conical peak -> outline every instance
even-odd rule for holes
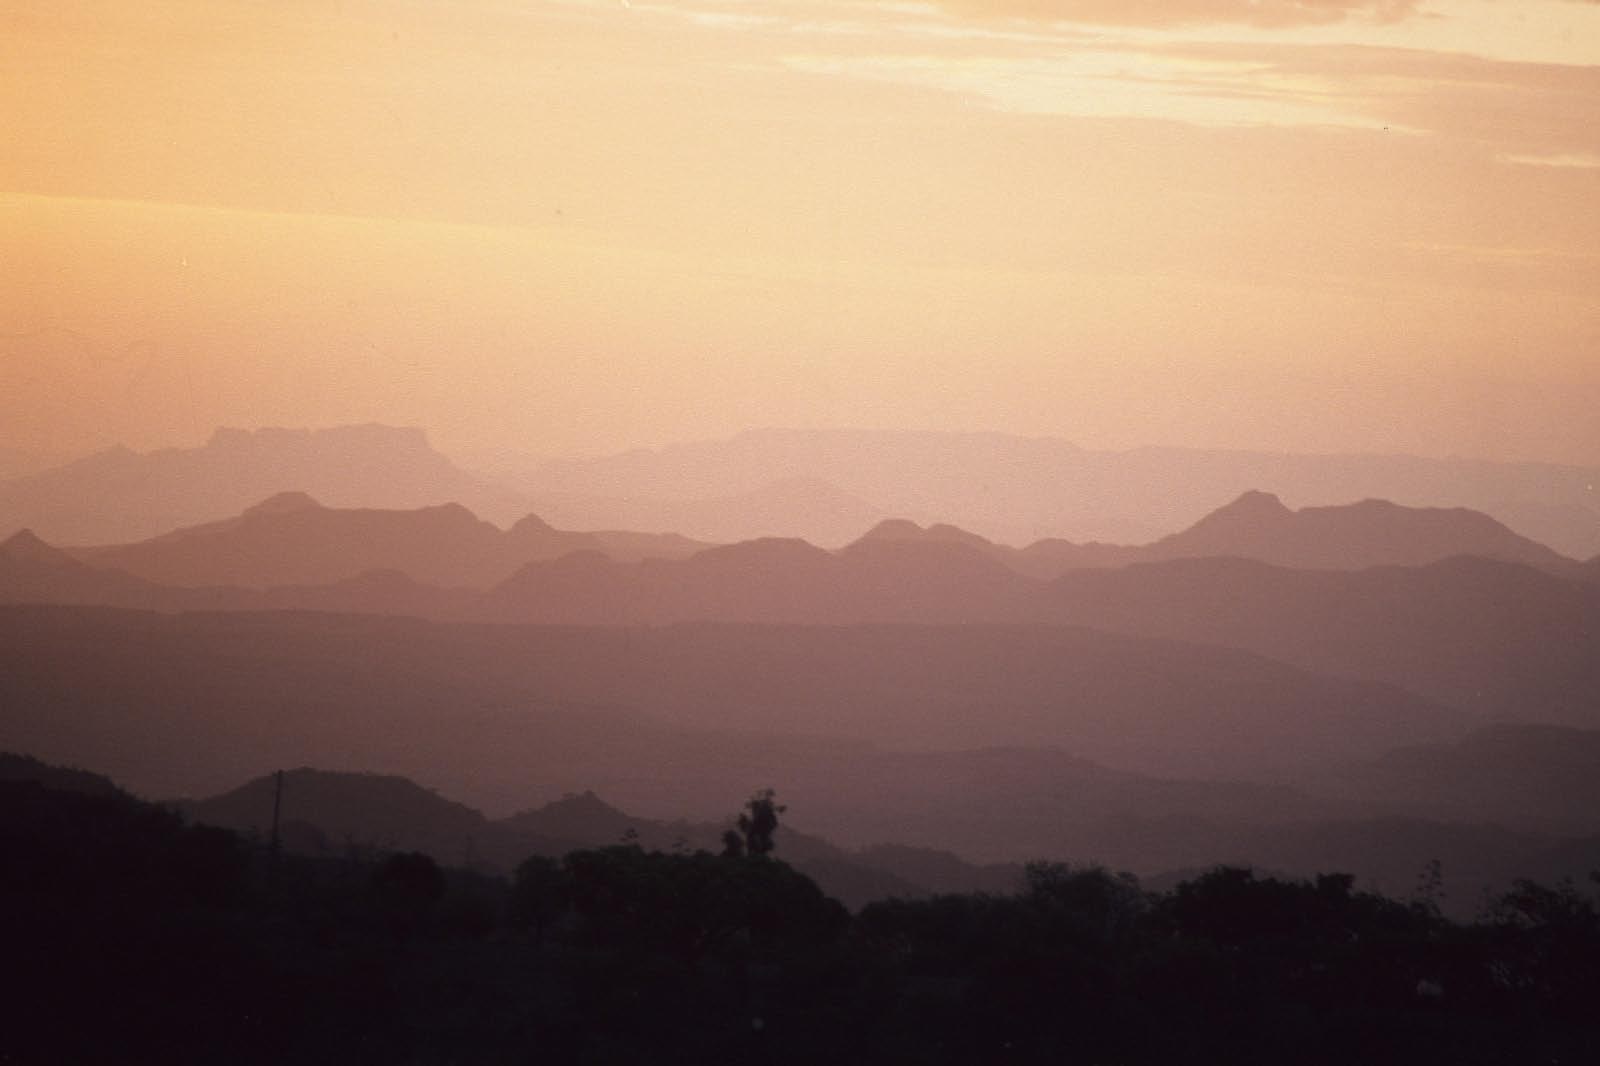
[[[1249,490],[1217,512],[1244,515],[1285,515],[1291,513],[1277,495],[1259,490]]]
[[[925,532],[922,527],[908,519],[900,518],[892,518],[880,521],[869,530],[861,539],[866,540],[895,539],[919,539]]]
[[[58,551],[36,535],[31,528],[24,528],[3,541],[0,541],[0,553],[13,558],[44,557],[57,555]]]
[[[247,509],[244,513],[251,515],[286,514],[321,509],[321,504],[308,494],[300,491],[287,491],[278,493]]]

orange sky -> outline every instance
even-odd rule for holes
[[[999,429],[1117,447],[1151,443],[1305,450],[1402,451],[1600,463],[1600,4],[1578,0],[956,0],[938,4],[829,0],[346,0],[4,0],[0,29],[0,445],[59,451],[199,443],[215,425],[316,425],[369,420],[426,425],[448,450],[604,451],[776,425]]]

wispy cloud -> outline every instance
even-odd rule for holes
[[[1025,114],[1147,118],[1212,126],[1301,125],[1370,128],[1386,126],[1383,117],[1349,105],[1348,90],[1333,81],[1264,71],[1261,62],[1159,54],[1131,49],[1090,49],[1035,56],[999,55],[954,57],[930,55],[833,56],[813,54],[786,57],[786,66],[798,71],[849,76],[956,92],[1002,111]]]
[[[1120,26],[1171,26],[1216,24],[1238,24],[1272,28],[1328,24],[1351,19],[1391,22],[1417,16],[1420,6],[1418,0],[942,0],[947,9],[967,15],[1016,17],[1046,21],[1063,21]]]
[[[1505,162],[1521,165],[1531,166],[1561,168],[1591,169],[1600,170],[1600,154],[1559,154],[1546,156],[1532,155],[1509,155],[1502,157]],[[1600,2],[1600,0],[1589,0],[1589,2]]]

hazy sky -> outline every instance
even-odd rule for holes
[[[119,440],[139,448],[200,442],[215,425],[318,425],[369,420],[426,425],[445,448],[596,451],[724,434],[755,425],[1000,429],[1113,447],[1153,443],[1307,450],[1395,450],[1600,463],[1600,4],[1578,0],[954,0],[939,4],[829,0],[0,0],[0,445],[75,451]]]

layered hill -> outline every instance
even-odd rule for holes
[[[1600,554],[1600,468],[1387,455],[1311,455],[1163,448],[1110,451],[1080,447],[1064,440],[989,433],[763,429],[728,438],[586,459],[554,460],[495,470],[504,483],[532,496],[567,493],[641,500],[709,498],[751,492],[782,478],[813,478],[882,509],[880,517],[905,516],[923,524],[948,522],[1008,544],[1028,544],[1043,538],[1128,544],[1149,542],[1198,520],[1223,500],[1268,485],[1297,507],[1318,507],[1374,497],[1422,508],[1470,508],[1493,516],[1523,534],[1577,559]],[[775,532],[828,544],[825,529],[800,525]],[[742,539],[738,529],[697,531],[712,540]]]
[[[0,782],[19,784],[34,784],[49,790],[101,797],[114,797],[125,794],[110,779],[80,768],[51,765],[30,756],[0,750]]]
[[[1570,572],[1573,561],[1516,533],[1489,516],[1472,510],[1404,507],[1385,500],[1367,499],[1353,504],[1289,510],[1275,495],[1252,491],[1211,514],[1188,529],[1150,544],[1136,561],[1160,561],[1168,559],[1237,556],[1291,568],[1330,569],[1360,569],[1377,566],[1418,566],[1457,556],[1473,556],[1501,560],[1559,572]]]
[[[1595,694],[1600,692],[1600,585],[1556,577],[1521,565],[1477,558],[1456,558],[1420,567],[1381,567],[1353,572],[1293,570],[1240,559],[1200,559],[1071,573],[1050,584],[1050,597],[1054,619],[1139,635],[1201,641],[1249,650],[1322,673],[1387,681],[1483,716],[1599,726]]]
[[[407,509],[456,503],[496,521],[510,522],[531,511],[524,498],[469,475],[431,447],[421,430],[372,425],[313,430],[265,429],[253,431],[219,429],[204,446],[137,453],[121,447],[0,484],[0,537],[28,527],[49,542],[74,545],[118,543],[154,537],[180,527],[224,519],[280,492],[304,492],[337,507]]]
[[[62,551],[25,532],[0,543],[0,602],[94,604],[174,611],[296,609],[541,624],[644,625],[706,621],[837,626],[867,623],[1078,625],[1130,635],[1235,647],[1321,674],[1389,683],[1480,716],[1598,726],[1593,693],[1600,690],[1600,585],[1512,562],[1462,556],[1416,566],[1379,566],[1356,570],[1296,569],[1239,558],[1201,558],[1071,569],[1051,582],[1017,572],[1017,553],[954,528],[887,522],[846,548],[831,553],[796,540],[762,540],[704,550],[685,558],[621,562],[593,548],[526,564],[493,589],[442,588],[397,569],[357,571],[372,559],[451,577],[490,574],[511,565],[521,554],[598,543],[613,550],[687,551],[678,538],[638,535],[618,550],[610,534],[563,534],[531,519],[504,534],[455,507],[421,512],[350,512],[323,508],[289,496],[238,519],[122,548]],[[1247,526],[1249,513],[1266,513],[1269,526],[1284,523],[1283,509],[1268,498],[1253,497],[1221,510],[1195,535],[1169,538],[1212,551],[1234,546],[1217,531]],[[349,576],[321,584],[171,586],[105,567],[112,562],[174,580],[232,579],[267,584],[273,578]],[[1484,549],[1524,550],[1522,542],[1496,525],[1470,518],[1459,527],[1489,533]],[[1388,552],[1426,555],[1401,543]],[[446,526],[454,539],[433,537]]]
[[[1306,877],[1332,869],[1349,871],[1365,884],[1401,898],[1412,896],[1430,864],[1438,864],[1440,903],[1456,914],[1472,915],[1484,891],[1505,889],[1518,876],[1535,876],[1549,883],[1583,874],[1600,855],[1600,838],[1585,834],[1563,837],[1496,826],[1489,820],[1440,820],[1390,814],[1352,816],[1327,807],[1309,819],[1304,799],[1285,792],[1301,817],[1251,817],[1242,810],[1183,809],[1182,802],[1202,795],[1207,786],[1171,782],[1182,793],[1165,797],[1169,813],[1154,817],[1131,806],[1097,824],[1061,822],[1054,833],[1006,841],[988,850],[1074,862],[1106,862],[1160,881],[1225,861]],[[530,855],[560,856],[572,850],[632,842],[648,850],[717,850],[729,821],[640,818],[584,790],[497,820],[397,776],[300,769],[284,773],[281,790],[274,776],[263,776],[215,797],[176,805],[192,821],[231,828],[266,840],[275,808],[280,810],[280,839],[288,850],[331,857],[395,850],[421,850],[444,862],[505,874]],[[894,842],[845,847],[795,828],[787,817],[778,834],[780,856],[852,908],[876,899],[948,892],[1013,892],[1022,879],[1020,861],[975,863],[941,848]],[[983,795],[984,801],[1004,803],[996,812],[1028,818],[1030,802]],[[888,825],[892,840],[929,836],[927,825]],[[73,787],[58,770],[49,787]],[[852,825],[854,838],[876,829]]]
[[[839,743],[923,751],[1047,745],[1130,771],[1176,777],[1271,779],[1459,734],[1464,724],[1455,712],[1388,686],[1322,678],[1241,652],[1070,628],[986,625],[813,627],[730,625],[585,628],[452,625],[370,617],[271,613],[163,615],[108,610],[0,607],[0,723],[12,743],[49,759],[101,766],[149,794],[205,794],[270,763],[425,775],[480,806],[527,802],[526,781],[543,780],[566,791],[593,787],[633,806],[673,799],[672,810],[694,811],[690,793],[724,811],[727,797],[798,777],[806,764],[821,806],[836,803],[840,780],[868,782],[889,772],[869,762],[842,774]]]
[[[1491,822],[1558,833],[1593,834],[1600,831],[1600,731],[1504,723],[1475,731],[1456,743],[1402,747],[1369,762],[1342,767],[1323,780],[1305,783],[1321,795],[1359,796],[1374,808],[1414,813],[1434,819],[1462,822]]]
[[[118,570],[155,583],[186,587],[233,586],[256,588],[323,585],[346,581],[372,571],[397,571],[419,583],[447,587],[485,587],[501,582],[527,562],[556,558],[577,551],[597,551],[626,562],[648,557],[684,557],[707,546],[677,536],[617,532],[582,533],[556,530],[536,516],[528,515],[503,531],[456,503],[413,510],[341,509],[325,507],[303,492],[277,494],[232,518],[182,529],[133,544],[72,549],[70,554],[89,565]]]
[[[1472,556],[1515,562],[1565,576],[1586,576],[1583,565],[1518,534],[1487,515],[1466,509],[1413,508],[1371,499],[1349,504],[1291,510],[1277,496],[1253,489],[1183,530],[1144,545],[1078,544],[1059,539],[1038,540],[1020,550],[1002,546],[945,523],[923,528],[906,520],[883,522],[862,540],[966,544],[1024,574],[1047,579],[1072,571],[1195,558],[1230,557],[1251,559],[1287,568],[1356,570],[1379,566],[1421,566],[1458,556]]]
[[[259,777],[225,793],[175,805],[190,819],[267,838],[277,809],[281,842],[289,849],[310,855],[340,856],[349,852],[421,851],[442,862],[507,875],[525,858],[536,855],[558,858],[573,850],[610,846],[628,840],[650,850],[720,850],[725,824],[644,818],[625,813],[586,790],[496,821],[399,776],[301,769]],[[1007,890],[1020,871],[1015,867],[982,868],[945,853],[940,878],[914,882],[894,872],[894,861],[860,857],[823,839],[785,827],[780,834],[784,859],[819,883],[832,896],[854,907],[875,899],[991,887]]]

